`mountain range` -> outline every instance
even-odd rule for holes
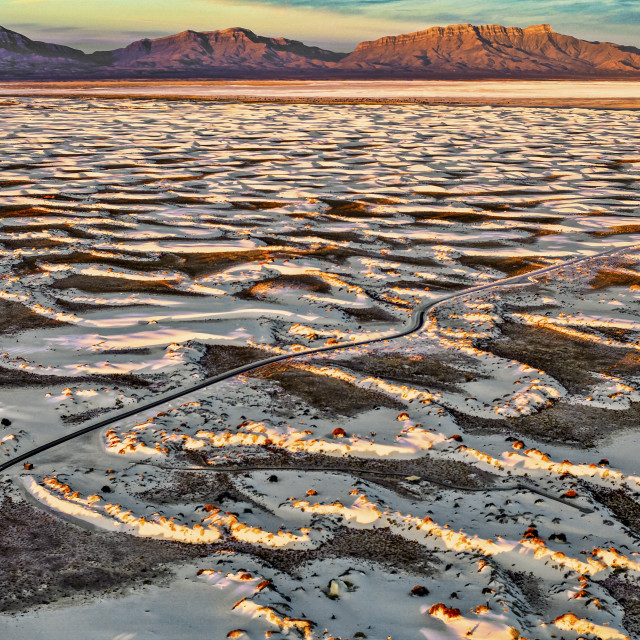
[[[592,42],[557,33],[547,24],[520,28],[495,25],[479,26],[463,24],[445,27],[433,27],[422,31],[363,42],[351,53],[338,53],[285,38],[261,37],[247,29],[237,28],[206,32],[188,31],[157,39],[142,39],[120,49],[87,53],[70,47],[31,40],[16,32],[0,27],[0,79],[35,79],[39,80],[121,78],[419,78],[499,78],[640,77],[640,49],[611,43]]]

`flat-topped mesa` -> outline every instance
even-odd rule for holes
[[[531,32],[556,33],[549,24],[541,24],[539,25],[532,25],[527,27],[522,30],[526,32]]]
[[[384,37],[374,41],[363,42],[341,62],[341,67],[377,73],[386,72],[410,74],[416,77],[472,77],[476,76],[499,77],[556,77],[600,75],[627,75],[640,73],[640,50],[608,43],[590,42],[557,33],[547,24],[535,25],[524,28],[495,25],[474,26],[468,23],[444,27],[434,27],[413,33]]]
[[[424,30],[396,36],[386,36],[376,40],[362,42],[356,48],[353,53],[374,47],[400,46],[434,39],[476,37],[491,39],[498,37],[506,37],[510,39],[521,38],[528,34],[541,33],[556,33],[549,24],[535,25],[524,28],[514,27],[506,27],[499,25],[489,25],[475,26],[468,23],[443,27],[435,26]]]

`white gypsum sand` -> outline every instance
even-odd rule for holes
[[[214,637],[466,638],[636,637],[640,479],[636,462],[639,386],[640,211],[637,115],[631,111],[610,111],[409,106],[262,105],[21,97],[2,105],[0,208],[0,419],[0,458],[3,462],[86,424],[245,363],[335,342],[381,337],[377,343],[298,358],[227,380],[53,449],[8,472],[0,521],[12,550],[0,575],[3,638],[35,637],[144,638],[214,633]],[[389,341],[420,305],[486,282],[499,286],[456,297],[430,311],[420,331]],[[555,264],[556,270],[500,285],[504,278]],[[561,266],[576,255],[585,261]]]

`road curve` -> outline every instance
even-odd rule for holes
[[[151,401],[137,406],[129,410],[115,414],[43,444],[0,464],[0,473],[21,462],[29,460],[38,454],[83,435],[108,426],[147,410],[152,409],[209,386],[274,363],[297,358],[313,354],[351,348],[383,341],[397,339],[414,333],[422,328],[426,314],[449,301],[493,288],[514,284],[560,269],[628,249],[629,247],[617,247],[606,251],[588,256],[578,257],[519,275],[497,280],[490,283],[479,285],[441,297],[437,300],[421,305],[415,309],[406,328],[398,332],[358,341],[344,342],[333,345],[314,348],[294,353],[281,354],[238,367],[221,374],[206,379],[195,385],[162,395]]]
[[[161,465],[160,468],[168,470],[186,472],[241,473],[256,471],[293,471],[332,472],[356,475],[375,475],[407,478],[409,474],[400,472],[360,469],[344,466],[333,467],[287,466],[240,466],[228,467],[213,465],[209,467],[172,467]],[[594,513],[593,509],[579,505],[566,499],[555,496],[551,493],[538,488],[530,481],[517,482],[513,484],[476,487],[471,487],[447,482],[422,474],[419,479],[448,489],[473,492],[513,491],[520,490],[532,492],[587,514]]]

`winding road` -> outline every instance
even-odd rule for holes
[[[406,479],[411,476],[401,472],[362,469],[346,466],[330,467],[326,466],[273,466],[257,465],[228,467],[214,465],[210,467],[178,467],[160,466],[159,468],[175,471],[188,472],[241,473],[260,471],[291,471],[348,473],[348,474],[361,476],[374,475],[389,477],[397,477]],[[488,485],[477,487],[473,487],[466,485],[459,485],[434,478],[424,474],[414,477],[419,480],[448,489],[471,492],[514,491],[520,490],[532,492],[562,504],[578,510],[586,514],[594,513],[593,509],[583,506],[557,496],[536,486],[530,481],[517,482],[512,484],[494,485]]]
[[[112,425],[122,420],[181,398],[189,394],[244,373],[250,372],[270,364],[320,353],[345,349],[401,338],[419,331],[424,325],[426,315],[445,303],[472,294],[498,287],[502,287],[520,283],[547,273],[628,249],[629,247],[616,247],[609,250],[591,255],[578,257],[522,274],[471,287],[442,297],[437,300],[421,305],[415,309],[406,327],[398,332],[385,334],[378,337],[314,348],[294,353],[281,354],[238,367],[218,375],[206,379],[195,385],[162,395],[150,401],[123,412],[116,413],[82,428],[52,440],[14,457],[0,464],[0,473],[21,462],[28,461],[37,455],[83,435]]]

